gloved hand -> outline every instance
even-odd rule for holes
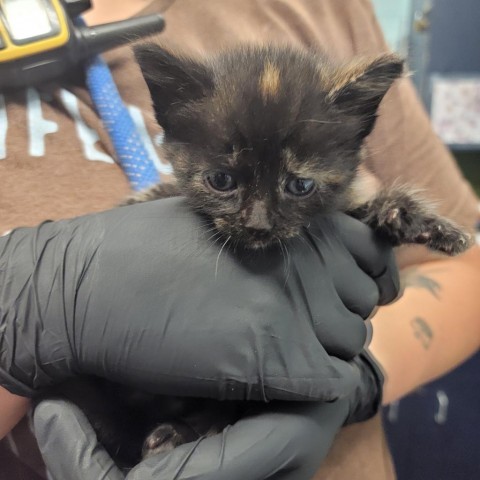
[[[91,426],[84,415],[75,405],[63,400],[43,400],[36,408],[34,414],[34,427],[38,443],[52,480],[87,480],[101,478],[107,480],[192,480],[263,480],[273,478],[277,480],[310,480],[327,454],[336,434],[343,424],[365,420],[376,412],[380,404],[383,376],[375,363],[366,352],[352,360],[352,373],[356,380],[355,388],[349,396],[330,403],[306,402],[275,402],[259,407],[220,434],[180,446],[168,454],[160,454],[145,460],[128,473],[120,470],[98,442]]]
[[[0,239],[0,383],[13,393],[29,396],[38,390],[77,374],[92,374],[155,393],[228,399],[331,400],[347,396],[356,385],[349,360],[361,350],[365,341],[366,329],[363,321],[377,304],[391,301],[398,293],[398,276],[391,249],[376,239],[366,226],[344,215],[325,216],[312,223],[303,240],[268,255],[247,253],[236,257],[210,240],[203,218],[191,212],[184,199],[176,198],[125,207],[69,220],[45,223],[35,228],[21,228]]]

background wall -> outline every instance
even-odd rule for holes
[[[410,24],[412,3],[411,0],[372,0],[379,20],[383,28],[387,40],[391,48],[404,54],[407,54],[408,44],[408,39],[410,31]]]
[[[414,74],[412,78],[429,112],[431,107],[431,75],[435,73],[461,75],[480,75],[480,0],[371,0],[374,6],[385,36],[391,48],[408,58],[409,65]],[[454,154],[465,175],[480,196],[480,145],[451,145]],[[422,12],[427,12],[424,17],[429,25],[424,31],[417,31],[414,27],[415,18],[422,17]]]

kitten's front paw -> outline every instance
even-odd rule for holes
[[[423,244],[428,248],[452,256],[462,253],[470,247],[472,243],[472,237],[466,232],[452,222],[440,216],[435,215],[427,216],[421,213],[413,215],[398,208],[394,208],[384,212],[383,218],[380,218],[377,227],[378,231],[384,234],[398,244],[406,243]]]
[[[432,207],[415,193],[405,187],[381,192],[376,198],[352,212],[353,216],[360,219],[370,226],[381,236],[396,246],[409,243],[422,244],[433,250],[442,252],[448,255],[456,255],[468,249],[473,241],[473,237],[451,221],[435,213]]]
[[[196,435],[186,426],[174,423],[163,423],[156,427],[147,437],[143,445],[142,452],[142,456],[144,459],[160,453],[166,453],[171,451],[182,444],[187,443],[196,439]]]
[[[468,249],[472,244],[472,236],[450,221],[442,217],[436,215],[426,216],[421,213],[414,215],[405,212],[398,208],[394,208],[384,212],[383,218],[379,218],[377,226],[377,230],[385,235],[395,243],[400,244],[404,243],[423,244],[431,250],[438,251],[453,256],[461,253]]]
[[[426,231],[421,234],[422,239],[428,248],[453,256],[461,253],[468,249],[473,244],[473,237],[448,220],[438,217],[440,218],[433,220]]]

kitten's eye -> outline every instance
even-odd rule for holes
[[[215,190],[224,192],[233,190],[238,186],[232,175],[219,171],[216,172],[208,173],[205,178],[209,185]]]
[[[315,183],[313,179],[301,178],[297,177],[293,177],[287,182],[286,187],[286,191],[291,194],[297,196],[306,196],[313,192],[315,187]]]

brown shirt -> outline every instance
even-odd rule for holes
[[[35,224],[47,218],[62,218],[112,207],[127,194],[129,188],[121,169],[112,161],[116,155],[84,89],[64,88],[31,89],[12,97],[0,96],[0,174],[2,181],[0,192],[0,231],[20,225]],[[357,55],[372,55],[385,52],[387,48],[369,0],[208,0],[155,0],[143,13],[164,12],[168,28],[155,41],[195,54],[214,52],[239,42],[286,42],[324,51],[339,61]],[[440,212],[466,226],[472,227],[477,217],[476,198],[447,151],[436,137],[409,81],[401,80],[387,95],[382,104],[378,124],[368,141],[369,153],[364,165],[384,186],[396,182],[417,185],[431,199],[437,201]],[[316,478],[324,480],[391,480],[396,477],[378,416],[368,422],[343,429]],[[148,135],[145,139],[156,152],[158,165],[165,173],[167,165],[161,161],[161,151],[154,144],[160,129],[154,122],[150,99],[145,84],[129,50],[124,48],[105,55],[125,103],[130,106],[138,124],[146,126]],[[7,443],[19,438],[22,428],[17,428],[0,450],[0,478],[35,478],[31,470],[23,469],[7,458]],[[430,255],[421,247],[401,248],[397,255],[401,266],[428,260]],[[39,468],[29,446],[23,461]],[[24,452],[27,438],[15,443]],[[2,145],[2,134],[6,134],[6,143]],[[11,472],[3,470],[8,463]]]

